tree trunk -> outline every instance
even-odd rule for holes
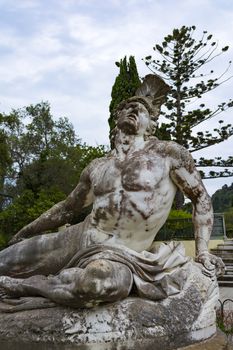
[[[182,192],[178,189],[175,196],[175,200],[174,202],[176,211],[177,210],[179,210],[183,209],[184,203],[184,196]]]

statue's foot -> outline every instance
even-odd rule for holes
[[[19,286],[21,281],[17,279],[6,276],[0,276],[0,293],[1,299],[5,296],[3,295],[10,296],[20,296],[20,290]]]
[[[0,287],[0,301],[8,297],[9,297],[4,289]]]
[[[35,309],[49,308],[54,307],[57,305],[48,299],[41,297],[20,297],[22,298],[14,299],[5,299],[1,300],[0,306],[0,310],[1,312],[10,313],[14,313],[14,312],[30,310]]]

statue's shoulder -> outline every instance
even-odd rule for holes
[[[166,142],[166,146],[167,154],[173,158],[176,159],[181,159],[185,158],[190,157],[190,154],[188,150],[184,147],[177,143],[173,141],[164,141]]]
[[[105,156],[98,158],[93,159],[86,168],[88,170],[92,170],[97,168],[97,167],[106,163],[111,159],[111,152],[110,152],[105,155]]]
[[[179,144],[173,141],[168,141],[167,144],[167,152],[171,160],[171,165],[173,169],[182,168],[184,168],[191,172],[195,169],[195,163],[193,158],[191,154],[186,148]]]
[[[152,137],[147,141],[146,150],[153,150],[157,152],[157,153],[161,153],[161,155],[168,156],[176,158],[179,158],[180,154],[185,151],[186,152],[187,151],[184,147],[173,141],[169,141],[159,140],[159,139],[155,137]]]
[[[147,147],[148,151],[153,151],[153,150],[158,154],[167,159],[170,160],[172,169],[173,168],[182,167],[190,167],[191,164],[194,165],[194,162],[192,157],[189,151],[184,147],[177,143],[173,141],[166,141],[160,140],[154,137],[148,141]]]

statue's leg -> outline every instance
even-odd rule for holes
[[[110,302],[126,298],[130,292],[133,280],[132,274],[129,268],[123,264],[106,260],[97,260],[90,263],[85,269],[75,268],[66,269],[56,276],[44,276],[40,275],[34,276],[24,279],[18,279],[5,276],[0,277],[0,287],[4,290],[7,295],[16,297],[29,296],[42,296],[56,303],[73,307],[91,307],[99,304],[103,302]]]
[[[38,274],[48,275],[49,274],[55,274],[62,269],[79,249],[79,240],[81,232],[80,233],[79,224],[60,232],[36,236],[22,241],[11,246],[5,249],[0,252],[0,276],[4,275],[23,278]]]

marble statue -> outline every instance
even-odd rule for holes
[[[20,230],[12,240],[12,245],[0,252],[0,288],[3,302],[9,307],[0,306],[2,311],[10,312],[39,307],[48,307],[57,304],[79,308],[89,308],[101,304],[125,299],[131,294],[154,301],[161,300],[180,293],[190,275],[190,264],[196,264],[195,273],[204,276],[204,284],[209,286],[225,270],[221,259],[208,253],[208,243],[212,229],[213,217],[211,202],[190,154],[186,149],[174,142],[160,140],[153,136],[164,97],[168,91],[168,87],[160,77],[148,74],[134,97],[122,102],[118,107],[115,113],[116,126],[112,134],[115,148],[105,157],[92,161],[83,171],[77,186],[64,201],[59,202],[35,220]],[[158,247],[153,245],[154,238],[168,217],[177,189],[181,190],[193,203],[193,222],[195,230],[196,252],[196,263],[192,262],[185,255],[181,244],[177,242],[163,244]],[[94,208],[82,223],[72,224],[81,210],[92,203]],[[71,224],[62,231],[47,234],[48,229],[54,231],[66,223]]]

